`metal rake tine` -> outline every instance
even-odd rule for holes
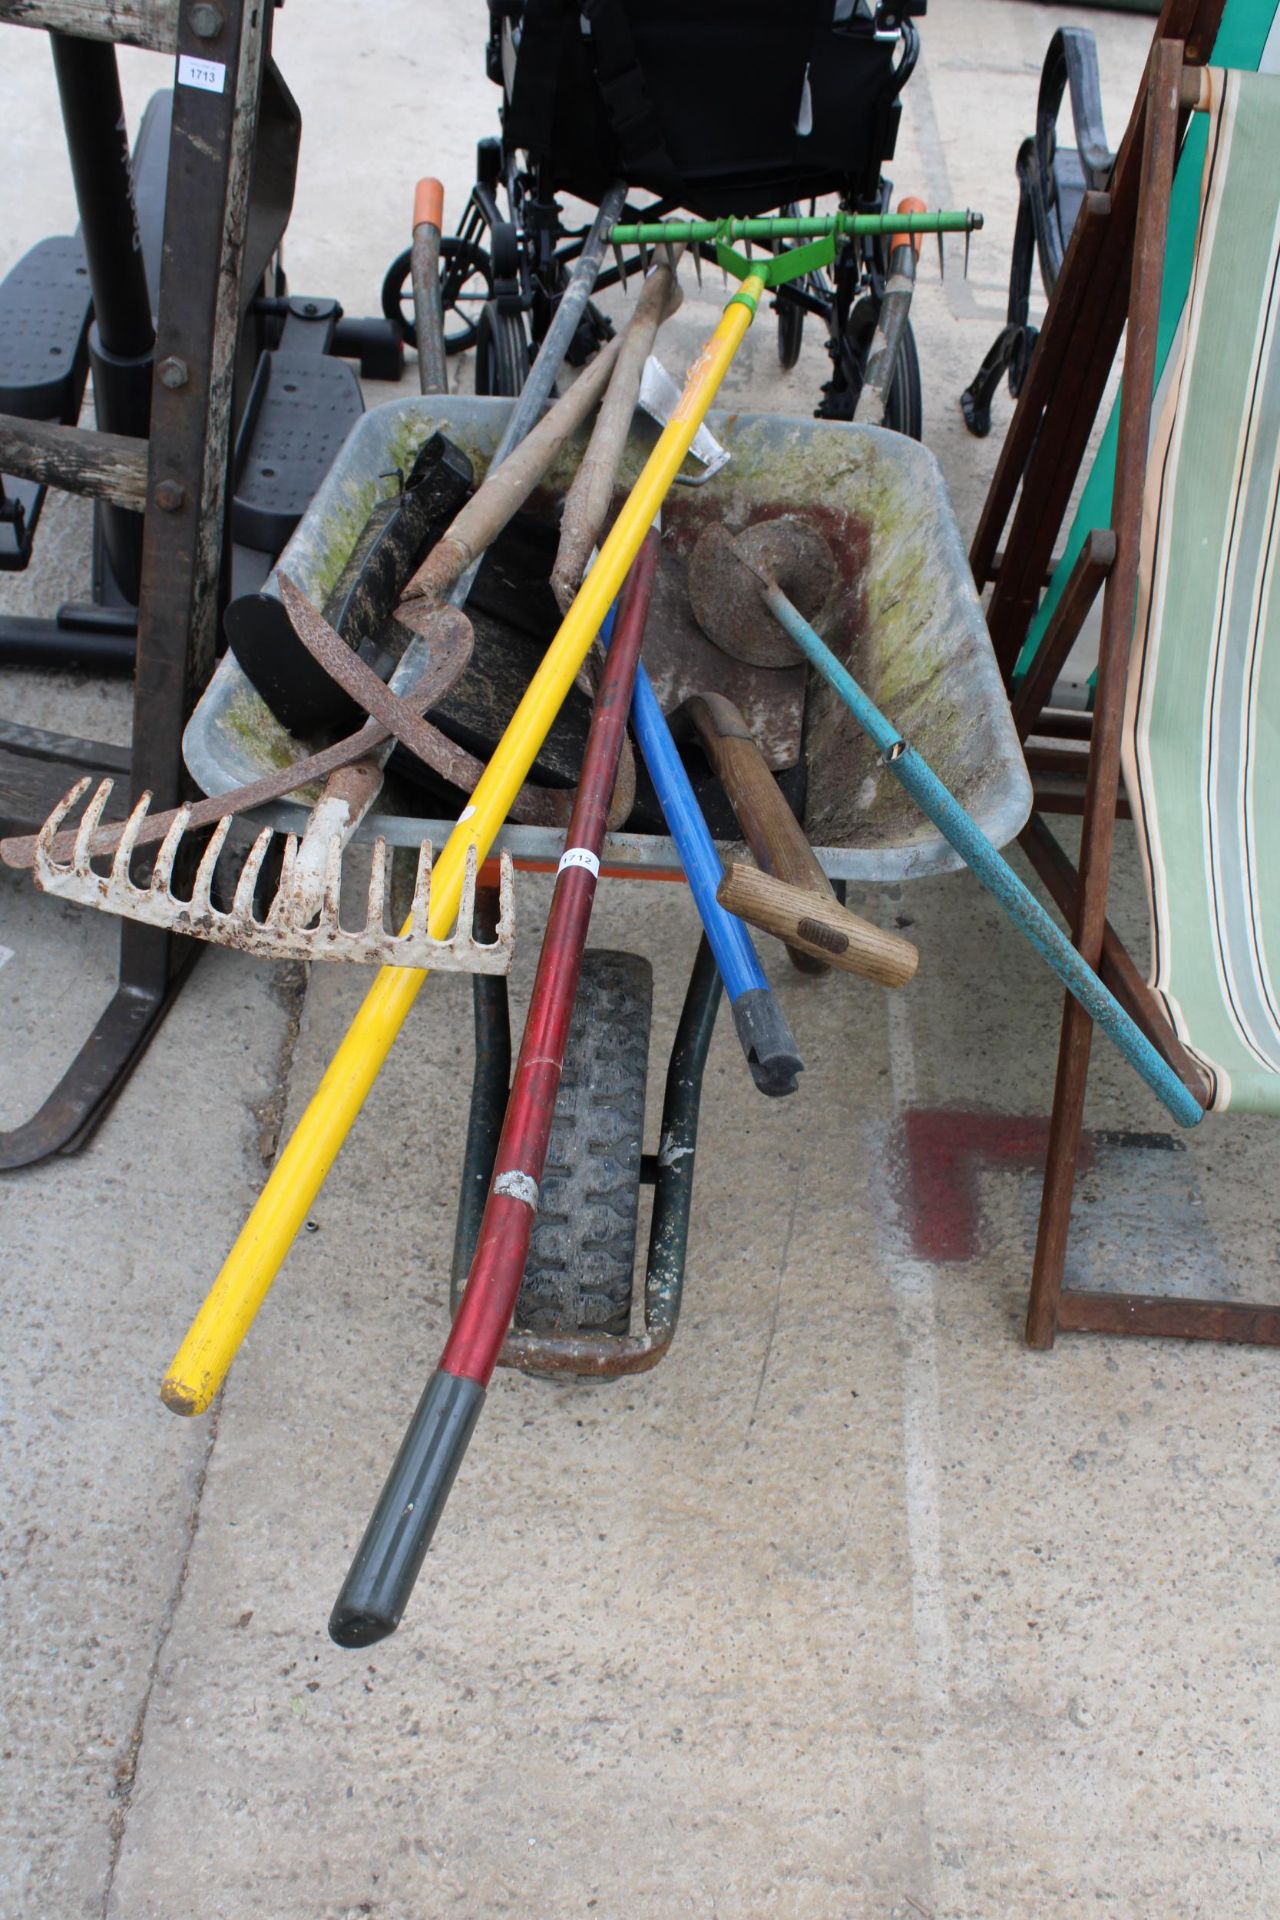
[[[223,816],[216,827],[197,868],[189,909],[194,913],[213,913],[211,896],[214,870],[233,823],[233,816]]]
[[[426,937],[428,933],[429,898],[433,863],[433,849],[431,841],[425,841],[420,845],[410,917],[410,936],[415,939]]]
[[[114,853],[111,865],[111,881],[128,883],[130,865],[135,846],[153,796],[151,790],[145,790],[129,815]]]
[[[619,278],[624,294],[628,292],[628,274],[623,249],[619,243],[614,242],[612,246],[613,253]]]
[[[326,847],[321,905],[319,910],[318,923],[320,929],[337,933],[340,929],[340,902],[343,847],[341,839],[335,835],[329,841]]]
[[[90,776],[83,776],[75,783],[49,815],[37,838],[39,850],[47,862],[52,863],[52,847],[63,822],[91,785]]]
[[[101,782],[85,810],[78,828],[73,852],[72,867],[78,877],[82,879],[92,878],[90,844],[114,787],[114,782],[108,779]]]
[[[702,256],[700,244],[695,243],[691,249],[693,260],[695,276],[699,291],[702,291]]]
[[[281,869],[274,897],[263,924],[275,927],[288,922],[289,916],[287,910],[290,896],[294,889],[299,841],[295,834],[289,833],[286,837],[281,862]]]
[[[368,888],[365,927],[366,934],[372,931],[381,932],[385,931],[387,888],[387,851],[385,838],[378,836],[373,845]]]
[[[963,278],[967,281],[969,274],[969,267],[971,244],[971,229],[966,225],[964,243]]]
[[[150,889],[153,893],[169,892],[178,848],[187,828],[192,808],[184,804],[177,812],[166,832],[153,867]]]
[[[494,944],[510,943],[514,937],[515,915],[514,862],[509,851],[504,850],[500,856],[499,883],[499,913]]]
[[[945,261],[944,240],[942,230],[938,229],[936,236],[939,262],[940,281],[945,281]]]
[[[476,847],[473,842],[467,849],[458,911],[453,938],[461,942],[471,942],[474,938],[474,915],[478,860]]]
[[[231,911],[234,917],[248,922],[253,920],[253,903],[259,877],[274,831],[271,826],[262,829],[256,838],[246,859],[235,889]]]

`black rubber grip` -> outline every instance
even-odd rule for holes
[[[771,1097],[780,1097],[796,1092],[798,1074],[805,1069],[791,1032],[771,990],[767,988],[752,988],[743,993],[732,1005],[735,1026],[754,1081],[759,1091]]]
[[[399,1624],[483,1405],[486,1389],[473,1381],[439,1370],[430,1378],[408,1429],[330,1617],[329,1635],[340,1647],[366,1647],[393,1633]]]

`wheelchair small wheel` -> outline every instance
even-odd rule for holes
[[[489,301],[483,309],[477,329],[475,375],[475,391],[477,395],[515,397],[522,391],[530,367],[528,339],[523,315],[519,312],[504,312],[496,301]]]
[[[798,362],[802,344],[805,316],[805,310],[800,304],[781,293],[775,303],[777,319],[777,352],[780,365],[784,371],[791,371]]]
[[[779,362],[783,370],[791,371],[799,359],[804,329],[805,310],[799,302],[788,297],[784,286],[773,303],[777,319],[777,349]],[[798,217],[802,211],[798,203],[788,202],[780,209],[787,217]],[[809,214],[816,210],[816,201],[810,201]]]
[[[476,344],[480,312],[492,294],[492,269],[488,253],[475,242],[450,236],[441,239],[441,288],[445,319],[445,349],[450,356],[467,350]],[[397,328],[405,344],[416,349],[416,328],[414,318],[410,250],[405,250],[391,263],[382,285],[381,302],[384,316]]]
[[[885,425],[919,442],[923,436],[923,414],[922,381],[918,350],[913,330],[909,322],[903,335],[893,384],[890,391]]]
[[[858,301],[848,316],[835,376],[829,387],[829,396],[820,412],[820,417],[852,420],[861,390],[864,369],[875,333],[878,316],[878,303],[869,296]],[[908,320],[902,336],[897,364],[884,419],[885,427],[918,441],[923,437],[922,385],[919,359],[913,330]]]
[[[628,1331],[633,1284],[652,997],[652,967],[646,957],[623,952],[588,950],[584,957],[527,1264],[515,1314],[515,1326],[544,1334],[605,1333],[619,1335]]]

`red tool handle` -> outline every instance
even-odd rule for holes
[[[581,778],[547,922],[536,979],[495,1164],[495,1173],[464,1295],[440,1364],[442,1369],[487,1386],[512,1317],[526,1262],[596,886],[607,811],[622,745],[657,562],[659,537],[651,531],[629,573],[596,699]]]
[[[396,1630],[478,1418],[487,1387],[512,1318],[526,1264],[598,875],[598,865],[658,560],[659,535],[649,532],[627,577],[594,706],[581,777],[552,901],[488,1197],[465,1291],[437,1369],[427,1384],[330,1617],[329,1633],[340,1646],[365,1647]]]

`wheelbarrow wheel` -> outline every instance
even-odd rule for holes
[[[619,1335],[628,1331],[632,1293],[652,997],[652,968],[646,957],[620,952],[588,950],[584,957],[526,1270],[515,1313],[516,1327],[544,1334],[604,1333]]]

